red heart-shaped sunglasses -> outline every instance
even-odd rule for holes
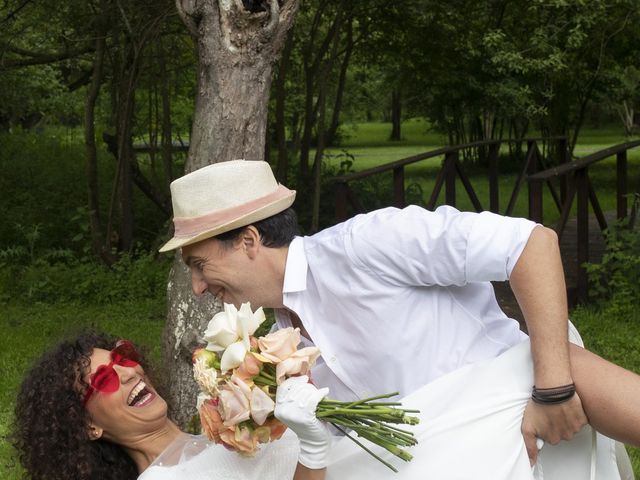
[[[120,379],[117,373],[113,367],[114,364],[126,367],[134,367],[139,365],[140,358],[139,354],[132,343],[126,340],[119,340],[114,349],[110,351],[110,363],[107,365],[100,365],[91,377],[91,381],[88,389],[84,397],[83,403],[85,406],[95,392],[112,393],[118,390],[120,383]]]

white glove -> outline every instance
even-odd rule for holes
[[[331,442],[331,435],[323,422],[314,415],[319,401],[328,394],[329,388],[319,389],[309,382],[307,376],[290,377],[277,388],[274,416],[291,428],[298,437],[300,444],[300,452],[298,462],[311,469],[319,469],[327,466]]]

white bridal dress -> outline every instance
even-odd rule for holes
[[[616,462],[616,443],[586,427],[570,442],[542,446],[537,464],[531,469],[520,429],[523,412],[530,397],[533,380],[529,341],[525,341],[496,358],[462,368],[438,379],[403,399],[404,407],[420,409],[421,424],[412,428],[420,444],[410,449],[414,460],[406,463],[379,448],[371,447],[375,452],[398,468],[399,473],[395,474],[347,438],[336,438],[333,445],[331,461],[327,471],[327,480],[416,480],[626,480],[627,476],[621,478]],[[281,440],[263,446],[254,458],[244,458],[218,445],[211,445],[201,437],[185,436],[169,448],[140,476],[139,480],[187,479],[192,480],[277,480],[292,479],[296,464],[298,440],[288,430]]]
[[[405,398],[402,404],[407,408],[420,409],[421,423],[412,429],[420,444],[408,450],[414,456],[412,461],[406,463],[379,448],[371,449],[398,468],[398,474],[393,473],[345,437],[334,445],[327,480],[348,480],[355,479],[378,480],[387,479],[410,480],[416,479],[441,480],[485,479],[492,480],[621,480],[616,461],[616,442],[596,433],[588,425],[571,441],[554,445],[541,445],[537,464],[531,469],[520,428],[524,409],[530,397],[533,380],[530,346],[528,339],[494,359],[462,368],[438,379]]]
[[[138,480],[279,480],[292,479],[297,465],[298,449],[298,441],[294,433],[288,429],[280,440],[262,445],[254,457],[244,457],[223,447],[208,441],[205,435],[196,436],[184,434],[175,441],[139,476]]]

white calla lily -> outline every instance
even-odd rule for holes
[[[250,346],[250,341],[249,337],[254,334],[257,329],[266,318],[263,311],[262,307],[258,308],[254,313],[251,309],[249,302],[242,304],[238,312],[237,318],[238,322],[238,328],[240,332],[240,336],[243,340],[243,341],[248,352]]]
[[[265,315],[261,306],[253,313],[249,302],[242,304],[239,310],[232,304],[224,304],[224,311],[215,315],[209,323],[204,338],[208,343],[206,349],[217,352],[223,352],[220,367],[223,372],[236,368],[242,363],[246,354],[250,349],[250,338],[265,319]]]
[[[243,361],[248,349],[245,348],[244,342],[241,340],[228,346],[225,350],[222,355],[220,366],[222,372],[224,373],[228,371],[238,367]]]
[[[224,304],[224,311],[217,313],[210,321],[204,334],[204,338],[208,343],[206,349],[214,352],[224,351],[230,345],[237,341],[240,337],[238,330],[238,311],[233,304]]]
[[[260,307],[253,313],[249,302],[242,304],[238,313],[238,318],[242,320],[247,322],[247,326],[249,335],[253,335],[257,329],[265,320],[265,315],[262,307]]]

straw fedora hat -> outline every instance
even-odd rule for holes
[[[263,161],[233,160],[213,164],[194,171],[172,182],[170,187],[173,207],[175,232],[174,237],[158,250],[163,252],[179,248],[258,221],[274,215],[288,208],[293,204],[296,192],[278,184],[268,163]]]

